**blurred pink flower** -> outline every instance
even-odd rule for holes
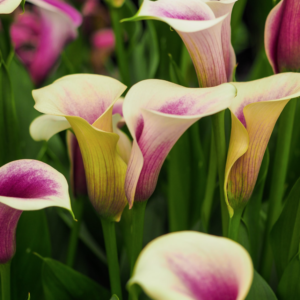
[[[81,25],[82,19],[80,13],[68,4],[58,0],[29,0],[28,2],[34,4],[31,8],[27,7],[25,14],[17,14],[14,22],[11,27],[10,33],[17,54],[28,70],[35,84],[40,85],[52,69],[66,44],[77,38],[77,27]]]

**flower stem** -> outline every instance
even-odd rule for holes
[[[125,85],[130,86],[130,80],[128,64],[127,65],[128,60],[126,56],[123,40],[123,35],[119,14],[119,9],[114,7],[111,5],[109,5],[109,8],[112,25],[115,36],[116,44],[116,50],[117,62],[119,67],[120,73],[122,80]]]
[[[282,210],[282,202],[284,194],[284,188],[289,160],[290,148],[292,136],[295,113],[297,104],[297,100],[293,98],[286,106],[280,118],[275,157],[273,175],[271,181],[271,185],[269,209],[267,219],[263,251],[261,271],[262,276],[268,281],[270,277],[272,268],[273,258],[270,241],[270,233],[273,226],[277,220]]]
[[[225,176],[225,167],[227,151],[226,147],[225,130],[225,120],[224,122],[225,115],[225,111],[222,111],[212,116],[213,134],[214,134],[216,154],[218,166],[219,185],[220,191],[221,210],[222,218],[222,224],[223,236],[227,236],[227,232],[229,220],[229,216],[225,200],[224,184]]]
[[[10,261],[4,264],[0,264],[1,282],[1,292],[2,300],[10,300],[11,296],[10,298],[10,267],[11,263]]]
[[[228,237],[229,238],[237,242],[238,240],[238,236],[239,232],[240,224],[241,219],[244,208],[236,209],[234,210],[234,214],[230,220],[229,219]]]
[[[124,231],[124,236],[129,258],[130,266],[130,274],[132,275],[135,264],[138,257],[142,249],[143,245],[144,222],[145,210],[147,204],[147,200],[142,202],[135,202],[133,206],[130,210],[126,208],[123,213]]]
[[[79,234],[82,221],[83,210],[84,206],[84,197],[78,197],[75,202],[76,204],[75,214],[77,221],[73,222],[73,226],[71,231],[71,235],[70,237],[66,263],[69,267],[73,267],[77,249],[78,239]]]
[[[217,173],[216,152],[214,139],[212,136],[211,141],[210,155],[209,162],[209,167],[206,186],[205,195],[201,210],[201,217],[205,231],[208,232],[210,218],[213,201],[213,199],[215,188],[216,177]]]
[[[115,228],[115,223],[107,220],[101,219],[101,221],[103,232],[105,245],[108,264],[109,271],[109,275],[111,287],[111,293],[117,295],[120,300],[122,300],[122,291],[121,287],[120,274],[118,258],[116,239]]]

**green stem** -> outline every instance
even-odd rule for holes
[[[233,240],[237,242],[238,242],[238,236],[239,232],[240,224],[241,219],[244,208],[240,209],[236,209],[234,210],[234,214],[230,220],[229,219],[228,237]]]
[[[225,115],[225,111],[222,111],[212,116],[213,131],[215,142],[216,154],[218,166],[219,185],[220,191],[221,210],[222,220],[222,224],[223,236],[227,236],[227,232],[229,221],[229,216],[225,200],[224,184],[225,178],[225,168],[227,151],[225,135],[225,124],[224,119]]]
[[[105,244],[107,258],[109,271],[109,275],[111,287],[111,293],[117,295],[120,300],[122,300],[122,291],[121,287],[120,274],[118,258],[116,239],[115,227],[115,223],[107,220],[101,219],[102,226]]]
[[[4,264],[0,264],[1,282],[1,292],[2,300],[10,300],[10,288],[11,290],[10,283],[10,266],[11,262],[10,261]]]
[[[123,213],[123,217],[124,227],[123,225],[124,232],[124,236],[129,258],[130,266],[130,274],[132,274],[137,259],[142,249],[143,245],[144,222],[145,210],[147,204],[147,200],[142,202],[135,202],[133,206],[130,210],[126,208]]]
[[[262,261],[261,273],[267,282],[270,278],[273,261],[273,259],[270,241],[270,233],[273,226],[277,220],[282,210],[282,202],[284,194],[284,188],[286,177],[289,159],[291,141],[292,137],[294,120],[297,102],[296,99],[292,99],[286,106],[280,118],[275,157],[273,174],[271,182],[270,200],[265,233]]]
[[[130,80],[128,64],[128,60],[126,56],[124,45],[124,42],[122,28],[120,23],[119,10],[118,8],[114,8],[113,6],[109,5],[109,8],[112,25],[114,31],[116,42],[116,50],[117,62],[119,67],[120,73],[122,80],[125,85],[130,86]]]
[[[216,152],[214,139],[212,136],[211,141],[211,145],[209,163],[209,167],[206,186],[205,195],[203,203],[201,210],[201,217],[203,224],[204,229],[207,233],[208,231],[210,218],[213,201],[217,171]]]
[[[83,210],[84,206],[85,197],[78,197],[75,202],[76,204],[75,214],[77,221],[72,223],[74,224],[73,225],[69,242],[69,244],[66,263],[69,267],[73,267],[75,258],[76,256],[78,241],[79,234],[82,221]]]

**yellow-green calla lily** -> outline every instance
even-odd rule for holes
[[[127,166],[125,162],[118,153],[118,147],[119,135],[113,132],[112,115],[114,103],[117,101],[126,88],[123,84],[116,80],[105,76],[83,74],[66,76],[43,88],[33,91],[33,96],[36,103],[35,108],[39,111],[45,114],[34,121],[31,125],[31,134],[35,140],[47,139],[59,131],[66,129],[66,122],[68,122],[74,133],[78,141],[83,160],[89,197],[93,205],[102,218],[116,221],[120,220],[121,214],[127,203],[124,188],[125,177]],[[56,126],[49,126],[49,115],[51,115],[51,121]]]

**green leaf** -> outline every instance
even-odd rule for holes
[[[43,258],[42,278],[44,294],[46,300],[55,300],[59,299],[68,300],[83,300],[90,299],[88,300],[110,299],[110,292],[95,282],[84,275],[78,272],[55,260],[48,258]]]
[[[26,0],[22,0],[21,4],[23,12],[24,14],[25,10],[25,4]]]
[[[269,166],[269,150],[267,149],[264,156],[258,177],[253,193],[247,205],[243,216],[243,220],[246,224],[248,229],[250,242],[250,252],[255,268],[258,264],[259,258],[259,247],[262,237],[263,230],[261,222],[261,208],[263,193],[268,172]]]
[[[113,295],[110,300],[119,300],[119,298],[115,295]]]
[[[29,291],[34,299],[41,299],[42,295],[42,290],[41,273],[42,263],[40,259],[33,254],[33,252],[37,252],[45,256],[51,256],[51,243],[45,211],[41,210],[42,211],[27,212],[23,212],[19,221],[16,234],[16,244],[17,246],[16,253],[12,261],[12,283],[12,299],[18,300],[21,299],[26,299]]]
[[[282,300],[295,300],[300,299],[300,267],[299,252],[291,261],[285,270],[281,279],[278,286],[278,291],[277,291],[279,299]]]
[[[254,270],[254,276],[251,288],[250,289],[248,296],[247,295],[246,300],[277,300],[277,299],[273,291],[263,278]]]
[[[187,84],[181,72],[181,71],[176,63],[173,59],[171,54],[169,54],[170,64],[170,77],[172,82],[178,84],[182,86],[187,86]]]
[[[1,147],[0,152],[0,166],[13,160],[19,159],[21,156],[20,145],[18,135],[18,126],[17,117],[14,99],[11,81],[10,76],[5,63],[1,57],[0,68],[0,143]]]
[[[300,179],[298,179],[287,198],[284,208],[279,218],[275,224],[271,232],[271,241],[275,262],[279,277],[280,278],[288,264],[291,260],[298,252],[299,248],[300,236]]]

